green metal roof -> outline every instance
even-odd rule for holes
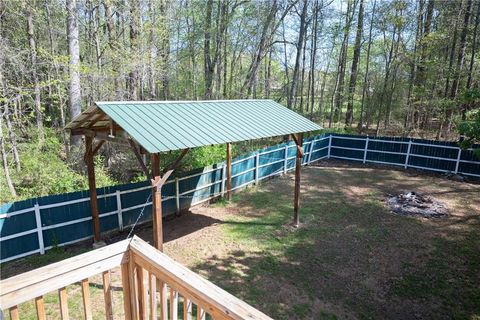
[[[241,141],[319,130],[320,126],[289,109],[271,100],[228,100],[224,101],[215,100],[211,101],[193,101],[183,102],[171,101],[149,102],[96,102],[96,107],[90,108],[76,118],[68,125],[66,129],[82,128],[82,119],[85,119],[94,112],[97,106],[101,110],[144,148],[151,153],[161,152],[224,143]]]

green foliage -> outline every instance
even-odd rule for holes
[[[472,147],[473,144],[480,143],[480,110],[477,110],[475,114],[472,116],[472,120],[463,121],[458,124],[458,132],[466,137],[465,139],[459,143],[462,149],[466,149]],[[474,152],[475,152],[476,156],[480,158],[480,148],[476,148]]]
[[[468,90],[463,93],[460,98],[462,102],[470,105],[475,104],[479,104],[480,102],[480,90],[473,89],[475,90]]]
[[[50,129],[46,129],[45,142],[40,150],[37,146],[36,134],[28,138],[18,146],[21,162],[21,172],[16,172],[13,170],[14,166],[10,165],[12,178],[18,196],[15,200],[9,193],[3,173],[0,182],[1,187],[0,201],[5,202],[41,196],[84,190],[88,188],[88,181],[86,173],[77,171],[71,168],[66,160],[66,156],[63,145],[54,131]],[[95,159],[96,178],[97,186],[101,187],[115,184],[116,182],[109,177],[103,165],[103,160],[99,155]],[[35,132],[33,128],[29,128],[28,132]]]
[[[185,161],[184,169],[188,169],[199,168],[207,166],[213,164],[221,162],[226,159],[226,145],[224,144],[218,145],[208,146],[197,148],[190,150],[188,155]],[[231,147],[234,149],[234,146]]]

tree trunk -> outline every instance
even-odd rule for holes
[[[134,59],[134,65],[131,70],[129,74],[129,99],[134,100],[138,100],[139,96],[139,71],[137,66],[139,57],[139,36],[140,18],[139,5],[138,0],[130,0],[130,23],[129,27],[130,33],[130,37],[131,59]]]
[[[306,51],[307,37],[304,37],[303,47],[302,52],[302,62],[301,64],[302,68],[301,72],[300,91],[300,113],[303,114],[304,112],[304,93],[305,73],[305,69]],[[294,98],[295,99],[295,103],[294,104],[296,109],[296,104],[297,100],[298,99]],[[305,32],[307,31],[306,29]]]
[[[347,10],[345,21],[345,29],[341,48],[339,57],[339,61],[337,81],[336,88],[334,92],[333,107],[334,109],[333,114],[333,118],[331,122],[335,122],[339,121],[341,110],[343,103],[343,96],[345,77],[346,67],[346,63],[348,51],[348,42],[350,27],[351,23],[353,19],[353,12],[354,10],[352,0],[349,0]]]
[[[289,88],[290,84],[289,74],[288,61],[288,56],[286,34],[285,21],[282,21],[282,27],[283,47],[283,51],[284,67],[285,77],[284,90],[284,94],[287,99],[287,105],[289,102],[289,96],[290,92]]]
[[[66,123],[64,109],[64,99],[62,91],[60,84],[54,84],[58,97],[59,101],[60,121],[63,141],[65,152],[68,153],[68,146],[69,146],[66,133],[65,127]],[[51,19],[51,15],[48,3],[48,0],[45,0],[45,7],[47,18],[47,23],[49,36],[50,48],[50,52],[53,58],[56,54],[54,43],[52,29],[53,25]],[[54,73],[55,76],[58,80],[61,76],[60,69],[58,64],[55,60],[53,63]]]
[[[353,59],[351,69],[348,98],[347,110],[345,124],[348,128],[352,125],[353,119],[353,103],[356,84],[357,76],[357,72],[360,55],[361,44],[363,28],[364,2],[364,0],[360,0],[358,15],[357,29],[356,34]]]
[[[302,51],[304,40],[305,32],[307,27],[306,17],[308,9],[308,1],[304,0],[303,3],[302,11],[300,16],[300,20],[299,35],[296,47],[296,56],[292,79],[291,88],[288,95],[287,100],[287,107],[291,109],[293,107],[295,96],[296,98],[297,91],[299,74],[300,66],[300,59],[302,55]]]
[[[451,45],[449,60],[446,82],[445,81],[444,98],[448,97],[448,95],[450,87],[450,80],[451,74],[453,70],[453,65],[455,58],[455,54],[457,45],[459,16],[455,18],[454,31],[450,47]]]
[[[369,35],[367,48],[366,59],[366,67],[363,84],[362,93],[361,104],[360,119],[358,125],[358,132],[361,134],[363,131],[364,116],[364,112],[365,108],[364,109],[365,102],[366,92],[368,85],[367,86],[369,76],[370,54],[371,50],[372,36],[373,25],[375,14],[376,4],[376,0],[374,0],[371,19],[370,20]]]
[[[11,179],[8,163],[7,153],[6,152],[5,147],[5,143],[3,133],[3,120],[5,112],[5,111],[2,110],[2,114],[0,114],[0,150],[5,178],[12,197],[17,197],[17,194],[15,188]]]
[[[455,98],[457,94],[459,85],[460,75],[463,68],[465,55],[467,32],[468,34],[468,27],[471,10],[472,4],[472,0],[467,0],[465,12],[463,25],[460,37],[459,47],[456,65],[453,82],[452,81],[452,86],[450,92],[450,98]]]
[[[69,103],[70,119],[74,118],[81,113],[80,68],[80,58],[79,39],[79,35],[77,15],[76,0],[67,0],[66,4],[68,16],[67,21],[67,33],[69,49]],[[77,135],[75,136],[71,136],[70,140],[71,146],[78,148],[81,142],[81,137]]]
[[[164,0],[160,0],[160,5],[159,24],[162,30],[160,42],[161,45],[160,48],[161,69],[162,89],[161,91],[163,100],[168,100],[170,96],[170,89],[169,85],[170,81],[170,74],[168,70],[170,69],[169,65],[170,47],[170,36],[168,31],[167,16],[167,9],[168,1]]]
[[[212,61],[210,50],[211,32],[212,16],[213,4],[213,0],[207,0],[205,11],[205,16],[204,39],[204,83],[205,87],[204,92],[204,97],[206,100],[211,99],[212,95],[212,88],[214,67]]]
[[[256,53],[249,67],[245,81],[242,87],[242,94],[246,89],[249,96],[252,89],[253,83],[257,76],[259,66],[265,54],[265,50],[267,45],[267,41],[269,38],[269,32],[272,28],[272,24],[276,15],[278,8],[276,0],[274,0],[262,28],[262,32],[258,46],[256,50]]]
[[[468,30],[469,21],[471,12],[472,4],[472,0],[467,0],[464,18],[462,29],[460,37],[459,48],[458,53],[452,86],[450,92],[450,98],[455,99],[457,95],[461,73],[463,68],[465,57],[466,41]],[[448,134],[451,130],[452,122],[452,116],[455,111],[451,108],[447,108],[446,113],[446,119],[445,119],[448,123],[447,130]]]
[[[310,62],[310,77],[309,88],[310,100],[308,104],[310,105],[310,119],[313,120],[314,113],[315,99],[315,66],[317,51],[318,29],[318,22],[319,24],[318,18],[320,10],[318,0],[316,0],[314,7],[313,19],[312,38],[312,42]]]
[[[197,100],[197,76],[196,78],[197,72],[196,56],[195,47],[195,41],[194,37],[188,37],[188,51],[190,60],[191,72],[189,73],[190,77],[190,80],[192,88],[192,96],[193,100]],[[195,34],[195,27],[196,27],[194,10],[192,7],[191,2],[189,5],[190,7],[186,16],[186,25],[188,34]],[[191,23],[189,20],[189,16],[191,16]]]
[[[392,45],[394,45],[394,54],[392,58],[391,59],[390,66],[392,67],[393,65],[393,76],[391,82],[391,88],[389,92],[387,92],[389,96],[388,95],[389,98],[387,104],[385,122],[385,128],[386,130],[389,124],[390,124],[391,116],[392,98],[394,93],[394,89],[396,84],[396,80],[397,74],[399,68],[399,64],[395,63],[398,55],[399,48],[401,36],[401,31],[402,31],[400,27],[397,27],[397,37],[396,41],[394,41]],[[403,10],[401,8],[400,10],[400,18],[401,18],[403,14]],[[395,40],[395,38],[392,39]]]
[[[423,10],[424,0],[419,0],[419,8],[417,14],[417,25],[414,44],[412,61],[410,63],[410,68],[409,83],[407,97],[407,108],[405,113],[404,128],[404,134],[408,137],[411,126],[412,128],[411,123],[413,118],[414,110],[412,102],[412,94],[416,77],[417,67],[418,63],[417,58],[417,52],[422,32],[421,30],[423,22]]]
[[[111,72],[114,79],[115,97],[118,101],[122,99],[122,86],[121,82],[119,78],[120,69],[120,65],[118,57],[118,52],[119,48],[118,43],[118,35],[116,26],[114,23],[111,0],[104,0],[103,4],[105,12],[106,24],[108,32],[108,44],[110,49],[113,54],[112,59],[112,68]]]
[[[391,45],[389,49],[389,53],[387,59],[386,59],[384,80],[382,90],[380,94],[380,99],[378,105],[378,113],[376,129],[376,135],[379,135],[381,118],[382,114],[382,108],[384,107],[385,97],[387,93],[388,84],[390,79],[391,67],[392,62],[395,43],[395,37],[397,30],[397,26],[395,26],[392,35]],[[389,122],[387,109],[385,113],[384,124],[384,128],[387,129]],[[385,41],[386,36],[384,34],[384,42],[386,45],[386,39]]]
[[[419,38],[421,39],[420,44],[420,56],[418,64],[418,71],[416,76],[416,80],[415,82],[417,86],[425,86],[426,56],[426,48],[427,46],[425,42],[425,38],[429,35],[430,31],[433,13],[434,5],[434,0],[430,0],[427,6],[427,10],[425,22],[423,26],[423,32],[421,28],[421,25],[416,27],[421,30],[418,30],[419,34]],[[423,13],[424,1],[420,0],[418,23],[421,24],[423,23]]]
[[[268,60],[266,64],[266,71],[264,89],[264,97],[265,99],[269,99],[270,97],[270,87],[271,75],[272,55],[273,50],[274,49],[270,48],[268,56]]]
[[[322,81],[320,90],[320,94],[318,106],[318,112],[320,116],[321,120],[322,119],[325,117],[323,116],[324,110],[324,97],[326,85],[326,82],[327,76],[330,70],[330,59],[328,59],[327,65],[322,77]]]
[[[36,118],[36,122],[38,133],[38,145],[42,146],[44,142],[43,117],[41,107],[40,86],[37,73],[37,52],[35,40],[34,36],[33,13],[34,8],[27,8],[27,29],[29,42],[30,52],[30,56],[32,71],[32,78],[34,85],[34,106]]]
[[[19,154],[18,152],[16,136],[12,125],[10,119],[10,113],[9,109],[8,104],[4,105],[5,110],[4,115],[5,117],[7,130],[12,149],[14,164],[15,162],[15,167],[17,172],[20,172],[21,167]]]
[[[480,22],[480,3],[477,3],[477,9],[474,28],[473,32],[472,47],[470,60],[469,67],[469,71],[466,86],[467,91],[471,88],[473,72],[476,52],[477,40],[478,27]]]

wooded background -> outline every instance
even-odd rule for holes
[[[107,100],[183,100],[264,98],[273,99],[329,128],[348,132],[456,139],[455,126],[458,121],[473,118],[480,105],[478,34],[480,18],[480,0],[441,1],[429,0],[335,0],[253,1],[231,0],[176,1],[158,0],[0,0],[0,94],[1,112],[0,149],[3,163],[0,179],[0,201],[4,201],[47,194],[79,190],[86,186],[80,139],[70,139],[61,128],[94,101]],[[106,144],[97,160],[97,178],[99,186],[142,179],[132,156],[126,150]],[[185,167],[202,166],[219,161],[224,155],[223,145],[198,149],[187,158]]]

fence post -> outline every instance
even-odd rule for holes
[[[175,179],[175,196],[176,212],[179,213],[180,211],[180,200],[179,183],[179,179],[177,176]]]
[[[462,149],[460,147],[458,150],[457,160],[456,161],[455,172],[453,173],[457,174],[459,169],[459,167],[461,156]]]
[[[366,138],[365,149],[364,148],[363,164],[367,163],[366,162],[367,154],[368,151],[369,137],[368,135]]]
[[[40,253],[41,254],[43,255],[45,252],[43,236],[42,225],[40,212],[40,208],[37,202],[34,206],[35,215],[38,238],[39,247]]]
[[[408,143],[408,145],[406,157],[404,166],[405,170],[408,166],[409,159],[411,151],[412,140],[410,139]]]
[[[225,191],[226,175],[226,164],[223,164],[222,169],[222,175],[221,192],[221,196],[224,197]]]
[[[255,159],[255,185],[258,185],[259,179],[259,164],[260,154],[257,152]]]
[[[308,156],[307,164],[310,165],[311,161],[311,156],[313,152],[314,143],[317,141],[315,139],[311,141],[310,146],[310,150]]]
[[[332,139],[332,135],[330,133],[329,137],[328,150],[327,158],[329,159],[330,158],[331,150]]]
[[[124,226],[123,225],[123,217],[121,199],[121,195],[120,190],[116,190],[116,194],[117,212],[118,220],[119,230],[122,231]]]
[[[286,146],[285,145],[284,156],[284,174],[288,173],[287,172],[288,158],[288,142]]]

